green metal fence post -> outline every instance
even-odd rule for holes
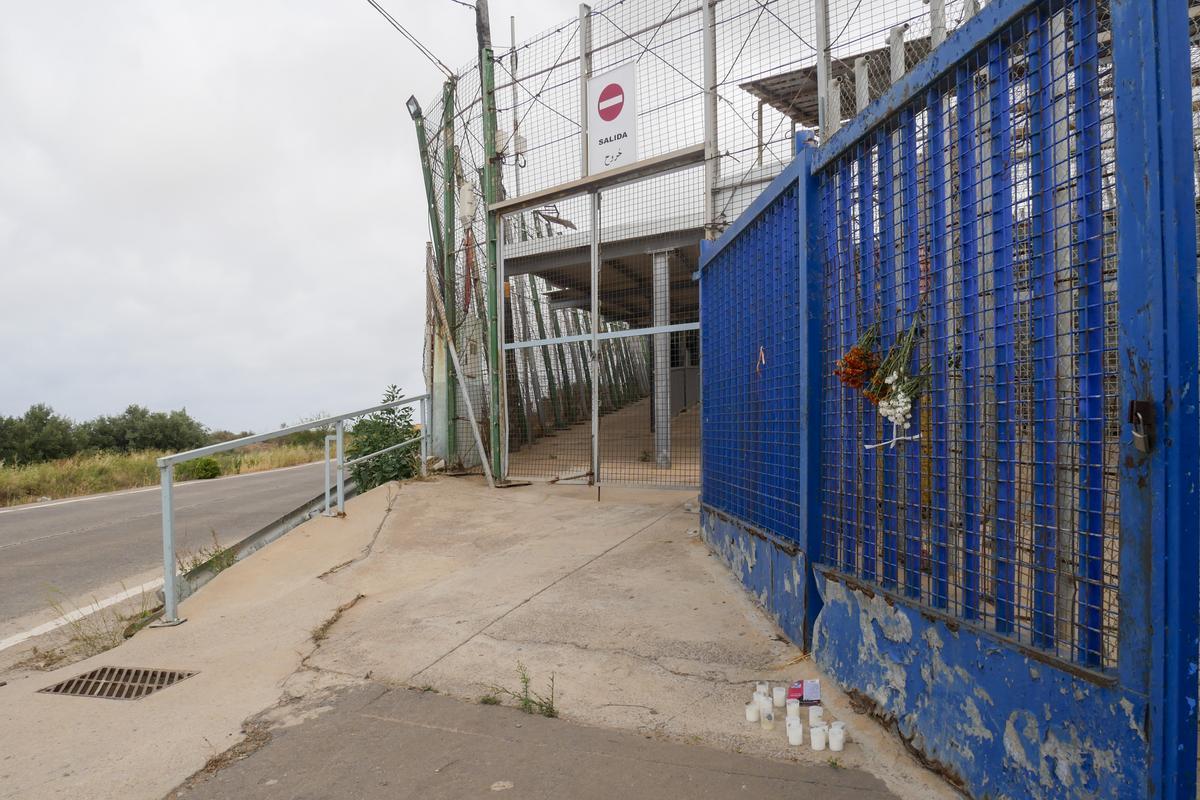
[[[497,281],[497,216],[492,206],[496,200],[496,138],[497,118],[496,114],[493,55],[490,39],[490,25],[486,0],[476,0],[477,32],[480,49],[479,66],[481,74],[481,89],[483,109],[482,122],[484,144],[483,185],[486,219],[486,233],[488,329],[487,349],[489,365],[490,403],[490,432],[492,469],[498,481],[504,480],[502,459],[503,447],[500,393],[500,362],[498,320],[498,298],[500,290]]]
[[[455,223],[455,186],[457,157],[454,132],[455,80],[447,80],[443,87],[443,179],[444,183],[443,200],[443,245],[441,249],[443,274],[443,302],[447,317],[447,342],[445,355],[447,367],[446,398],[446,440],[447,466],[456,465],[460,460],[457,447],[457,375],[449,356],[449,339],[456,339],[457,323],[456,315],[457,299],[455,264],[456,258]]]

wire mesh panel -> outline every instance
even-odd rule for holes
[[[502,224],[505,282],[504,341],[522,346],[506,349],[505,360],[509,475],[517,478],[586,479],[591,473],[591,365],[589,357],[591,322],[590,212],[584,200],[574,199],[537,212],[503,217]]]
[[[800,380],[799,245],[798,187],[795,181],[781,193],[716,258],[706,264],[702,280],[704,319],[702,337],[705,365],[703,392],[703,454],[702,501],[708,506],[793,541],[800,542],[799,502],[802,489],[797,448],[802,395]]]
[[[446,393],[448,425],[448,467],[477,470],[480,465],[467,410],[468,399],[475,413],[485,448],[490,451],[490,375],[487,354],[487,285],[486,236],[480,190],[483,149],[478,137],[481,115],[478,71],[465,70],[425,109],[427,162],[434,192],[430,228],[441,262],[437,266],[438,284],[453,340],[462,366],[462,375],[449,374]]]
[[[823,448],[824,560],[839,569],[1019,641],[1091,667],[1113,667],[1116,659],[1119,518],[1116,456],[1119,432],[1116,293],[1112,94],[1107,12],[1093,0],[1037,4],[823,169],[819,176],[825,289]]]
[[[698,241],[721,231],[791,159],[794,130],[816,127],[816,4],[811,2],[614,0],[494,53],[497,198],[512,198],[582,177],[581,74],[586,64],[594,76],[631,64],[637,65],[639,154],[643,159],[707,141],[710,146],[706,167],[605,192],[606,245],[616,245],[622,229],[628,238],[673,233],[675,240],[659,243],[695,266]],[[487,262],[482,170],[489,157],[484,147],[483,104],[478,64],[469,64],[425,107],[426,147],[432,183],[431,228],[441,260],[439,274],[454,337],[464,361],[465,390],[448,381],[451,463],[471,467],[477,460],[464,402],[470,397],[489,451],[490,422],[498,412],[510,423],[506,443],[513,453],[578,422],[568,409],[581,384],[578,343],[552,344],[546,352],[510,353],[503,358],[507,385],[499,392],[508,409],[490,409],[492,376],[487,361]],[[918,0],[836,0],[829,19],[835,73],[851,69],[860,56],[876,60],[891,30],[907,24],[911,65],[921,56],[921,32],[930,29],[928,7]],[[559,338],[552,331],[587,326],[579,309],[565,307],[572,277],[541,268],[510,279],[507,290],[516,299],[500,335],[507,341]],[[587,198],[576,198],[510,216],[503,234],[515,257],[583,251],[588,240]],[[627,255],[607,256],[602,274],[608,283],[629,267]],[[974,6],[967,0],[951,0],[950,28]],[[547,455],[540,466],[522,465],[538,475],[559,476]],[[609,314],[613,324],[649,325]]]
[[[652,335],[622,337],[605,341],[601,347],[601,363],[607,367],[601,381],[601,415],[599,421],[600,478],[602,483],[633,483],[672,486],[697,486],[700,480],[699,331],[692,330]]]

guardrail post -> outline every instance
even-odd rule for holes
[[[344,439],[344,420],[340,420],[336,423],[335,430],[337,457],[337,506],[339,515],[344,515],[344,488],[345,466]]]
[[[176,574],[173,508],[173,465],[160,466],[161,503],[162,513],[163,547],[164,581],[163,585],[164,601],[164,614],[162,620],[154,625],[158,627],[173,626],[185,621],[178,618],[177,609]]]
[[[331,434],[327,434],[324,438],[324,483],[325,505],[323,514],[326,516],[331,516],[331,501],[332,485],[331,462],[331,453],[330,444],[337,440],[335,436]]]
[[[428,473],[428,452],[430,428],[429,423],[429,402],[428,398],[421,398],[420,405],[421,437],[420,446],[420,473],[422,477],[427,477]]]

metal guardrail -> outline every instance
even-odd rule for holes
[[[177,625],[184,621],[176,614],[178,605],[173,502],[174,466],[184,462],[297,433],[334,425],[336,433],[325,436],[325,514],[331,516],[330,501],[334,483],[330,475],[330,442],[336,445],[336,484],[337,516],[345,514],[345,472],[348,467],[419,442],[421,451],[420,461],[421,475],[427,474],[430,427],[430,394],[404,398],[363,409],[282,428],[278,430],[244,437],[162,457],[156,460],[160,475],[162,510],[164,580],[164,616],[157,626]],[[421,435],[351,460],[346,460],[344,448],[345,422],[380,411],[410,405],[419,402]]]

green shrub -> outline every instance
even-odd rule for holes
[[[222,474],[220,463],[214,457],[204,457],[179,464],[176,468],[176,479],[181,480],[199,480],[217,478]]]
[[[419,432],[412,422],[412,407],[403,407],[384,410],[360,419],[354,425],[346,446],[347,458],[353,459],[414,438]],[[364,492],[390,481],[410,478],[417,474],[419,467],[419,443],[415,443],[351,467],[351,473],[360,490]],[[399,388],[392,384],[385,392],[382,403],[390,402],[398,399],[402,396]]]

